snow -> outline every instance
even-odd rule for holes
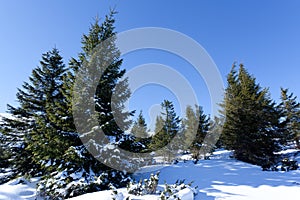
[[[76,197],[68,199],[71,200],[88,200],[95,199],[108,200],[112,200],[113,196],[117,200],[123,200],[127,198],[129,196],[132,198],[130,199],[139,200],[158,200],[160,196],[156,195],[148,195],[140,196],[128,195],[126,189],[122,188],[123,189],[118,189],[118,194],[114,196],[115,195],[112,195],[112,191],[107,190],[107,191],[96,192],[83,195]],[[182,190],[175,194],[176,195],[182,200],[193,200],[194,198],[194,196],[192,190],[188,188],[186,188]],[[169,200],[173,200],[171,197]]]
[[[182,190],[175,194],[175,195],[181,199],[182,200],[192,200],[194,199],[194,195],[193,191],[189,188],[186,188]]]
[[[1,122],[3,117],[6,118],[13,119],[12,115],[8,113],[0,113],[0,120]]]
[[[291,199],[295,199],[296,196],[300,196],[300,170],[298,170],[287,172],[270,172],[262,171],[261,167],[234,160],[230,158],[231,152],[222,150],[214,153],[210,160],[202,160],[195,164],[191,161],[184,162],[180,162],[176,165],[147,166],[134,175],[137,180],[147,178],[149,177],[150,173],[159,169],[161,171],[159,183],[161,187],[165,181],[170,184],[175,183],[177,179],[181,180],[185,179],[187,183],[194,181],[192,186],[198,186],[198,193],[195,197],[196,200],[211,200],[215,199],[220,200],[250,200],[255,199],[259,200],[270,199],[274,200]],[[70,200],[91,199],[111,199],[111,191],[103,191],[79,196],[81,197],[73,198]],[[193,192],[187,188],[179,192],[180,199],[193,200]],[[147,200],[157,199],[159,196],[148,195],[144,196],[131,196],[132,199]],[[126,198],[128,194],[125,188],[117,190]],[[298,152],[295,150],[289,150],[284,153]],[[297,158],[298,164],[300,161],[300,154]]]
[[[193,181],[192,187],[198,186],[197,190],[198,194],[194,196],[194,194],[191,188],[186,188],[180,191],[176,194],[183,200],[211,200],[215,199],[220,200],[250,200],[255,199],[260,200],[270,199],[274,200],[291,199],[297,199],[297,196],[300,196],[300,169],[287,172],[282,172],[262,171],[261,167],[249,164],[230,158],[231,152],[227,151],[216,151],[210,160],[200,160],[196,165],[191,161],[181,161],[175,165],[161,165],[149,166],[142,169],[137,173],[134,176],[137,181],[141,179],[149,178],[151,173],[155,173],[156,171],[160,171],[159,188],[164,186],[165,181],[169,184],[174,184],[177,180],[181,180],[185,179],[186,184]],[[19,179],[0,185],[0,200],[9,199],[13,199],[20,200],[24,199],[31,200],[35,199],[36,183],[38,179],[32,179],[31,182],[25,181],[20,183],[20,179]],[[69,200],[89,200],[93,199],[110,200],[114,197],[118,200],[126,199],[129,196],[133,199],[140,200],[154,200],[159,198],[159,194],[153,195],[137,196],[129,195],[125,187],[117,190],[118,194],[113,194],[112,190],[96,192],[82,195]],[[292,153],[296,155],[294,159],[300,163],[300,153],[295,154],[300,151],[292,150],[288,150],[281,153]]]
[[[0,185],[0,200],[34,200],[37,198],[36,195],[36,185],[39,179],[40,178],[33,178],[29,183],[29,181],[22,178],[18,178],[18,179],[13,180],[6,183],[2,185]]]

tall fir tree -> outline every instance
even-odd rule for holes
[[[48,114],[54,112],[55,108],[54,109],[55,102],[59,101],[62,97],[60,90],[62,86],[62,78],[66,70],[58,50],[54,48],[54,49],[44,54],[40,62],[40,66],[34,69],[28,83],[27,81],[23,85],[23,89],[18,89],[17,98],[20,105],[16,108],[12,106],[8,105],[9,112],[12,116],[8,118],[4,118],[4,132],[10,143],[12,159],[14,159],[13,167],[18,173],[23,174],[37,175],[44,171],[43,166],[42,165],[60,158],[62,150],[63,136],[57,132],[55,123],[49,119]]]
[[[258,83],[257,85],[255,78],[250,75],[246,70],[243,65],[240,66],[238,74],[234,65],[227,78],[228,84],[223,105],[225,115],[225,119],[222,136],[222,140],[227,148],[234,150],[234,155],[237,159],[251,163],[261,165],[269,164],[275,162],[275,157],[274,153],[280,149],[279,141],[283,134],[283,129],[280,123],[281,114],[276,107],[274,102],[270,98],[267,89],[262,89]]]
[[[297,101],[297,97],[293,95],[293,93],[289,94],[288,89],[285,89],[281,88],[281,102],[279,106],[279,107],[283,113],[286,124],[287,134],[285,138],[286,142],[295,142],[298,149],[299,147],[300,149],[300,103],[298,102]]]
[[[40,74],[44,76],[45,82],[42,83],[48,86],[44,88],[45,103],[45,113],[42,115],[36,115],[35,118],[36,125],[33,131],[30,133],[31,139],[27,148],[29,150],[33,153],[35,162],[39,163],[45,172],[49,173],[56,170],[58,166],[64,163],[62,158],[67,149],[74,144],[73,133],[65,130],[65,126],[60,121],[65,119],[61,117],[60,112],[62,112],[60,105],[61,105],[65,102],[65,98],[63,95],[63,81],[66,74],[66,68],[57,49],[54,50],[44,55],[41,63],[42,67]],[[42,71],[46,72],[43,75]]]
[[[57,194],[62,198],[66,198],[79,195],[87,192],[91,192],[105,189],[109,189],[109,182],[117,187],[125,186],[129,179],[125,172],[126,168],[122,172],[114,169],[111,166],[117,167],[122,165],[122,160],[105,152],[110,148],[105,148],[104,139],[108,140],[110,147],[114,145],[126,149],[132,147],[128,144],[133,144],[133,138],[123,132],[131,125],[131,121],[127,119],[134,112],[123,112],[124,107],[124,103],[130,96],[127,79],[121,80],[126,71],[120,69],[123,60],[120,57],[120,53],[115,44],[115,38],[116,34],[114,25],[115,21],[114,17],[117,12],[111,11],[105,18],[101,24],[97,18],[91,26],[88,34],[84,34],[82,38],[82,52],[79,54],[78,59],[72,58],[69,64],[69,70],[64,77],[63,93],[65,101],[58,104],[59,117],[58,121],[61,127],[65,127],[63,131],[72,133],[75,143],[69,147],[62,157],[65,163],[59,167],[58,171],[49,177],[44,179],[40,185],[39,189],[41,193],[46,193],[49,197]],[[79,174],[83,174],[77,179],[73,179],[73,184],[62,192],[63,185],[52,184],[58,182],[68,182],[72,174]],[[101,163],[98,158],[105,158],[107,163]],[[67,175],[65,178],[58,175],[62,173]]]

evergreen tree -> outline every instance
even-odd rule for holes
[[[88,192],[109,189],[109,183],[117,187],[125,186],[130,177],[124,173],[127,169],[122,159],[116,156],[112,156],[109,150],[116,145],[126,150],[131,148],[134,142],[134,138],[123,132],[131,125],[131,121],[126,118],[134,113],[130,112],[123,112],[124,107],[124,103],[130,96],[127,79],[120,81],[126,71],[120,69],[122,62],[119,51],[115,45],[115,35],[114,18],[115,12],[111,11],[100,25],[98,18],[91,26],[88,34],[83,35],[82,42],[82,51],[79,55],[78,59],[72,58],[69,64],[69,71],[65,74],[64,79],[63,91],[64,101],[58,103],[58,111],[59,115],[53,117],[58,117],[57,121],[60,127],[64,127],[63,131],[71,133],[75,141],[73,145],[69,147],[62,157],[64,162],[57,171],[44,179],[39,186],[39,191],[53,198],[55,193],[62,198],[66,198],[79,195]],[[119,171],[112,168],[112,166],[119,168],[124,165],[123,172]],[[73,179],[73,174],[82,174],[78,179]],[[67,188],[64,187],[72,179],[74,183]],[[97,158],[101,158],[106,160],[105,164],[101,163]],[[61,185],[54,184],[52,183],[65,183]],[[65,177],[61,177],[60,174],[65,174]],[[66,110],[65,114],[62,110]],[[62,187],[65,192],[62,192]]]
[[[193,144],[195,140],[197,132],[198,126],[198,122],[197,117],[192,107],[190,105],[186,107],[186,113],[185,111],[186,116],[182,121],[183,128],[184,132],[184,139],[186,148],[190,148]]]
[[[140,112],[137,119],[133,124],[133,126],[131,130],[131,132],[136,138],[136,142],[140,142],[144,147],[145,150],[150,141],[148,132],[147,131],[147,125],[143,116],[142,111],[140,111]]]
[[[255,78],[248,74],[248,73],[242,64],[240,67],[238,75],[234,65],[227,78],[228,84],[226,89],[224,102],[223,105],[225,115],[225,119],[222,136],[222,140],[227,148],[234,150],[234,155],[237,159],[251,163],[261,165],[273,163],[275,158],[274,152],[278,151],[280,147],[278,142],[282,136],[283,132],[282,126],[280,123],[281,114],[276,107],[274,102],[270,98],[267,89],[262,89],[256,82]]]
[[[222,137],[220,137],[222,133],[222,131],[224,124],[225,118],[222,116],[215,116],[213,120],[211,120],[210,125],[209,133],[214,137],[212,140],[213,142],[218,141],[215,143],[215,147],[218,148],[224,147],[224,145],[222,141]]]
[[[295,142],[297,147],[300,148],[300,103],[298,102],[297,101],[297,97],[292,94],[294,93],[289,94],[287,89],[285,89],[281,88],[281,103],[279,106],[283,113],[285,119],[287,132],[286,138],[285,138],[287,142]]]
[[[9,163],[8,161],[9,157],[8,153],[6,149],[7,149],[7,143],[6,143],[4,138],[2,134],[0,132],[0,174],[1,172],[1,168],[7,168]],[[1,184],[1,180],[0,182]]]
[[[152,136],[151,141],[149,147],[149,148],[153,151],[157,150],[163,147],[170,142],[170,137],[166,134],[165,125],[165,121],[161,115],[160,115],[156,117],[155,130],[155,134],[156,135]]]
[[[66,70],[61,57],[57,49],[53,49],[53,50],[43,54],[40,66],[36,68],[32,71],[32,75],[29,79],[30,83],[26,82],[23,85],[23,89],[18,89],[17,98],[20,105],[16,108],[12,106],[8,105],[9,113],[13,116],[9,118],[4,118],[4,131],[7,140],[11,143],[10,147],[12,159],[16,161],[13,162],[13,167],[18,173],[36,175],[41,172],[41,165],[44,164],[52,159],[60,157],[62,148],[61,138],[56,131],[52,121],[48,117],[48,113],[53,112],[55,102],[62,98],[60,91],[62,83],[62,77]]]
[[[145,118],[144,118],[141,110],[140,112],[137,119],[133,124],[133,126],[131,130],[132,133],[138,138],[146,138],[148,137],[147,126],[146,121],[145,123]]]
[[[171,159],[171,155],[172,157],[175,152],[173,151],[178,148],[179,144],[169,145],[171,141],[179,131],[180,127],[179,126],[181,120],[179,118],[176,114],[172,101],[164,100],[165,101],[161,104],[163,112],[162,111],[161,116],[158,116],[156,120],[155,135],[152,137],[150,145],[150,149],[153,150],[157,150],[166,147],[164,150],[167,152],[163,152],[163,154],[168,156],[169,162]]]
[[[204,139],[209,131],[210,121],[209,117],[206,116],[200,106],[195,106],[195,111],[193,110],[191,106],[187,106],[186,111],[186,118],[183,122],[185,125],[185,131],[186,142],[190,145],[190,149],[195,159],[199,159],[200,155],[200,151],[201,147],[205,147],[203,145]],[[188,141],[191,140],[193,141]]]
[[[80,63],[86,65],[85,67],[80,66],[78,71],[82,76],[77,78],[77,88],[74,89],[80,91],[86,97],[95,97],[92,101],[87,103],[95,104],[95,110],[99,124],[104,133],[116,142],[123,140],[124,130],[127,130],[131,124],[131,121],[127,118],[134,113],[132,112],[123,112],[124,108],[124,102],[129,98],[131,93],[128,88],[128,79],[120,80],[125,75],[125,70],[121,70],[120,67],[122,63],[122,59],[120,59],[120,53],[115,44],[115,36],[116,34],[114,25],[115,21],[114,16],[116,12],[112,11],[107,15],[103,23],[99,26],[98,19],[91,27],[88,35],[83,36],[82,46],[83,52],[79,57],[80,61],[76,63]],[[87,80],[89,84],[96,85],[96,93],[94,88],[85,88]],[[91,113],[90,113],[83,110],[82,112],[87,114],[89,118]],[[97,74],[102,74],[101,78],[99,81]],[[87,130],[91,128],[84,123],[83,127],[88,127]],[[82,109],[89,109],[89,105]],[[82,91],[85,89],[90,91]]]
[[[60,114],[61,110],[60,106],[65,100],[62,92],[63,88],[63,79],[65,75],[66,69],[61,57],[57,49],[56,49],[43,55],[41,63],[41,70],[38,70],[37,78],[44,81],[40,84],[44,84],[44,113],[42,114],[35,115],[35,127],[30,134],[30,142],[29,140],[27,149],[32,152],[34,156],[33,158],[35,162],[40,164],[44,170],[50,172],[57,169],[57,167],[61,165],[62,159],[61,159],[65,152],[74,142],[73,134],[64,130],[65,128],[61,122],[62,119]]]

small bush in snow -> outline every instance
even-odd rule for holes
[[[130,180],[130,178],[121,172],[117,171],[107,171],[100,174],[96,174],[92,171],[84,171],[84,170],[76,172],[72,172],[65,170],[61,172],[56,172],[52,174],[48,177],[42,177],[42,179],[38,185],[37,192],[38,190],[38,195],[48,200],[53,199],[58,199],[58,200],[67,198],[74,197],[84,194],[104,190],[111,189],[111,182],[117,187],[122,187],[126,185]]]
[[[165,185],[164,189],[161,193],[160,196],[160,200],[180,200],[179,196],[178,195],[179,191],[184,190],[182,189],[188,188],[192,190],[195,195],[197,193],[196,190],[197,187],[193,188],[191,187],[192,183],[192,182],[188,184],[184,184],[185,180],[177,180],[175,184],[174,185],[170,185],[165,183]]]
[[[177,180],[175,184],[171,185],[165,183],[164,188],[162,191],[158,191],[157,188],[158,183],[159,179],[159,171],[156,175],[152,174],[151,175],[149,179],[145,179],[144,181],[141,180],[137,183],[130,182],[127,187],[128,193],[133,195],[140,196],[144,195],[155,194],[159,195],[159,200],[180,200],[179,193],[180,191],[185,189],[188,188],[192,191],[194,195],[197,193],[196,190],[197,187],[193,188],[191,187],[192,183],[186,184],[185,185],[184,180]]]
[[[111,195],[111,199],[114,200],[123,200],[124,198],[123,194],[117,191],[117,188],[111,184],[109,184],[109,187],[112,192]]]
[[[279,163],[275,165],[267,164],[262,166],[262,170],[265,171],[280,171],[278,170],[284,171],[297,170],[299,167],[297,161],[293,160],[288,159],[290,158],[285,158],[283,159],[279,162]]]
[[[149,194],[155,194],[159,179],[159,172],[158,172],[154,175],[155,174],[151,174],[149,179],[145,179],[144,181],[140,180],[138,183],[130,182],[127,187],[128,193],[131,194],[139,196]]]
[[[281,170],[284,171],[297,170],[299,167],[297,163],[297,161],[291,160],[287,158],[285,158],[280,162],[282,163]]]

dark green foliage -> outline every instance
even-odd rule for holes
[[[131,128],[131,132],[134,136],[136,138],[135,141],[136,142],[138,143],[140,147],[138,150],[138,152],[144,151],[148,149],[147,148],[150,142],[150,137],[147,131],[147,125],[143,116],[142,111],[140,111],[140,112],[137,119],[133,124],[133,127]]]
[[[57,48],[42,55],[41,65],[33,70],[28,82],[23,83],[23,89],[18,89],[17,98],[20,105],[16,109],[8,104],[9,113],[13,116],[9,118],[4,118],[4,133],[7,139],[10,143],[11,159],[14,160],[12,167],[19,173],[23,174],[38,175],[42,171],[44,163],[45,164],[59,158],[64,150],[63,136],[57,131],[55,123],[49,116],[55,112],[55,106],[56,102],[61,100],[62,96],[61,92],[62,82],[62,78],[66,70],[61,57]]]
[[[212,120],[210,124],[210,128],[209,132],[214,136],[212,137],[216,137],[217,138],[213,140],[216,141],[216,140],[218,141],[214,144],[215,146],[215,148],[222,148],[224,145],[220,137],[222,133],[222,131],[224,124],[225,118],[222,116],[217,117],[215,116],[213,120]]]
[[[239,160],[255,164],[262,165],[269,163],[274,163],[275,156],[274,152],[280,150],[279,142],[283,135],[283,127],[280,123],[281,114],[276,107],[274,102],[270,98],[267,89],[262,89],[252,76],[251,77],[243,66],[241,64],[238,75],[234,65],[227,78],[228,84],[226,90],[225,97],[223,106],[226,119],[223,128],[222,141],[227,148],[234,150],[234,156]]]
[[[1,168],[7,168],[9,165],[9,155],[7,151],[6,151],[4,146],[2,142],[0,140],[0,171],[1,173]]]
[[[174,153],[176,154],[177,152],[174,152],[178,147],[180,144],[175,143],[171,143],[174,144],[172,146],[170,142],[179,132],[179,128],[180,130],[179,124],[181,120],[179,118],[176,114],[173,104],[173,103],[167,100],[163,100],[165,101],[161,104],[163,110],[160,117],[159,115],[156,120],[155,135],[152,137],[151,142],[149,146],[150,149],[155,151],[160,149],[164,147],[166,147],[167,148],[162,150],[166,152],[161,152],[165,155],[163,156],[168,156],[168,160],[171,161],[171,157]]]
[[[293,97],[293,93],[289,94],[288,93],[288,89],[285,89],[281,88],[281,101],[282,101],[279,107],[283,113],[284,119],[284,121],[286,124],[287,133],[285,138],[285,142],[295,142],[297,147],[300,148],[300,103],[298,102],[297,101],[297,97]]]
[[[195,106],[195,110],[194,111],[190,105],[186,109],[186,119],[183,120],[184,128],[184,134],[186,143],[190,145],[189,149],[193,155],[193,158],[198,159],[200,158],[200,148],[204,149],[205,148],[203,143],[206,136],[209,130],[210,122],[210,118],[206,115],[204,113],[201,107],[199,106]]]
[[[43,69],[39,71],[39,79],[46,80],[41,83],[44,87],[44,99],[45,97],[44,114],[35,114],[35,127],[30,134],[30,138],[27,149],[33,153],[33,158],[36,163],[39,163],[44,170],[50,172],[57,169],[55,168],[62,164],[62,157],[69,147],[75,143],[76,139],[73,133],[68,131],[62,122],[65,118],[61,115],[63,111],[61,106],[65,104],[65,99],[62,92],[63,90],[63,81],[66,70],[61,57],[55,48],[53,51],[44,55],[41,64]]]
[[[127,118],[134,113],[132,112],[123,112],[124,106],[124,102],[129,98],[131,93],[128,88],[128,79],[120,80],[125,73],[125,70],[121,70],[122,59],[119,58],[120,53],[115,44],[115,35],[114,18],[115,12],[113,11],[108,15],[100,26],[97,20],[92,26],[88,35],[83,36],[82,46],[83,52],[79,55],[80,65],[77,72],[78,75],[76,80],[77,82],[75,90],[77,95],[74,95],[75,103],[79,102],[80,106],[72,107],[75,109],[75,113],[81,113],[81,117],[75,120],[78,127],[82,131],[89,131],[97,124],[90,124],[84,119],[96,118],[102,130],[106,136],[110,136],[109,138],[120,145],[124,140],[124,131],[130,127],[131,121]],[[94,106],[95,112],[87,111]],[[92,97],[94,97],[91,102],[88,100]],[[102,75],[99,77],[95,74]],[[94,84],[95,88],[92,87]]]
[[[297,163],[297,161],[288,159],[289,158],[285,158],[281,160],[282,165],[281,166],[281,170],[284,171],[297,170],[299,167]]]
[[[39,187],[39,192],[51,198],[57,196],[64,198],[75,196],[86,193],[105,189],[109,189],[109,182],[118,187],[124,187],[130,179],[126,173],[115,170],[103,164],[93,156],[105,155],[108,159],[114,159],[113,163],[117,164],[121,164],[121,160],[110,155],[102,154],[97,149],[103,149],[101,131],[109,138],[109,144],[114,145],[118,145],[122,148],[126,148],[130,149],[134,140],[123,133],[128,128],[131,122],[127,118],[133,112],[122,112],[124,107],[124,103],[131,94],[128,88],[127,79],[120,81],[126,71],[119,68],[123,61],[119,57],[120,53],[114,43],[115,42],[114,19],[115,12],[112,11],[100,25],[98,19],[92,25],[88,34],[83,36],[82,43],[82,52],[77,59],[72,58],[69,64],[69,70],[63,78],[63,82],[62,91],[64,100],[57,104],[59,115],[52,118],[58,117],[57,121],[59,126],[66,132],[72,133],[72,137],[74,142],[64,153],[61,157],[64,161],[57,171],[48,176],[44,177]],[[69,180],[77,174],[82,174],[76,179]],[[74,116],[74,113],[80,113],[80,118]],[[93,84],[95,84],[96,88],[92,88]],[[56,185],[58,181],[62,185]],[[68,184],[72,180],[72,185]],[[61,192],[63,187],[65,192]]]
[[[170,142],[173,137],[178,133],[180,120],[178,116],[176,115],[174,107],[172,102],[165,100],[161,105],[163,111],[160,116],[158,116],[156,120],[155,135],[152,139],[151,145],[150,145],[153,150],[158,149],[163,147]]]
[[[148,136],[147,129],[147,125],[145,121],[145,117],[144,119],[143,115],[141,110],[140,112],[137,119],[133,124],[133,126],[131,130],[132,134],[133,134],[138,138],[142,139],[143,138],[147,138]]]
[[[10,149],[8,148],[9,144],[6,140],[5,136],[1,133],[1,127],[2,128],[0,124],[0,131],[0,174],[2,170],[2,168],[7,168],[9,164],[9,152],[6,150]],[[0,123],[3,123],[1,122],[2,120],[2,116],[0,116]]]
[[[90,152],[96,145],[101,144],[100,140],[95,143],[79,138],[92,127],[93,123],[79,123],[79,127],[87,127],[79,132],[74,123],[74,111],[84,111],[85,119],[89,117],[97,120],[97,126],[101,127],[111,144],[127,149],[131,149],[135,138],[127,135],[123,132],[131,126],[131,121],[127,119],[134,112],[123,112],[124,103],[130,96],[127,79],[120,81],[126,71],[119,68],[123,61],[119,59],[120,53],[115,45],[114,16],[116,12],[112,11],[100,25],[98,19],[92,25],[88,34],[82,37],[83,50],[78,59],[71,58],[68,68],[64,65],[57,49],[48,52],[43,55],[40,66],[34,69],[28,83],[23,83],[23,88],[18,90],[17,97],[19,104],[17,108],[8,105],[9,112],[13,117],[4,118],[0,131],[4,133],[1,138],[0,153],[5,149],[5,153],[1,154],[0,160],[8,160],[6,154],[12,161],[11,166],[17,174],[29,176],[43,175],[37,191],[47,199],[61,199],[86,193],[110,188],[108,186],[111,182],[117,187],[124,187],[130,179],[125,171],[121,172],[113,169],[101,163]],[[85,106],[76,108],[76,96],[74,90],[85,93],[84,88],[74,88],[80,72],[87,78],[78,80],[83,82],[96,81],[96,87],[92,96],[92,100],[87,102],[94,106],[95,111],[92,115],[84,110]],[[93,79],[96,74],[83,70],[97,68],[102,75],[99,79]],[[99,129],[95,129],[96,138],[101,139],[97,135]],[[101,46],[102,41],[107,45]],[[86,64],[91,68],[85,68]],[[1,163],[6,166],[6,162]]]

